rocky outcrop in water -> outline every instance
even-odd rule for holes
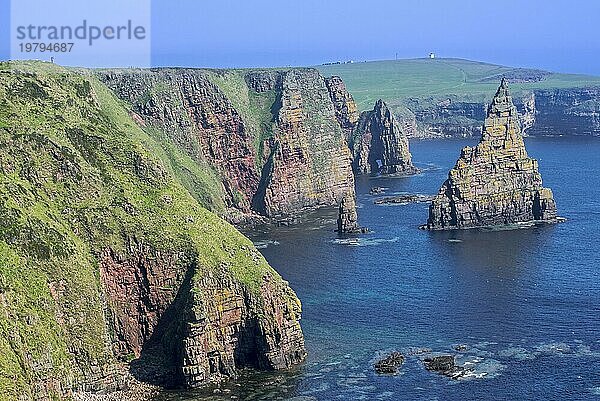
[[[408,139],[393,114],[382,100],[378,100],[372,111],[363,112],[353,134],[350,146],[353,151],[353,167],[355,172],[361,174],[379,173],[384,174],[415,174],[418,170],[413,166],[409,149]]]
[[[360,227],[358,223],[358,217],[355,198],[353,194],[347,194],[341,201],[338,209],[337,230],[338,234],[355,234],[368,232],[367,228]]]
[[[374,366],[376,373],[381,374],[396,374],[404,362],[405,358],[400,352],[394,351],[389,354],[376,362]]]
[[[425,227],[432,230],[465,228],[539,222],[557,222],[556,207],[551,190],[542,186],[542,179],[538,169],[537,161],[527,156],[518,115],[509,92],[507,82],[504,78],[488,110],[480,142],[475,148],[465,147],[462,151],[460,157],[429,208],[429,218]]]

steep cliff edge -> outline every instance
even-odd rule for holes
[[[536,119],[529,133],[533,135],[600,135],[600,87],[589,87],[585,88],[568,88],[548,90],[535,90],[535,101]]]
[[[229,219],[235,221],[232,212],[255,213],[274,218],[285,217],[323,206],[336,206],[347,191],[353,191],[354,183],[345,135],[346,126],[338,119],[337,110],[330,94],[339,83],[324,79],[315,69],[263,70],[154,69],[150,70],[107,70],[97,72],[98,77],[122,99],[126,101],[142,123],[154,129],[154,135],[182,150],[197,163],[211,167],[219,176]],[[348,124],[353,120],[350,109]],[[196,190],[188,186],[192,193]]]
[[[429,208],[429,217],[425,228],[434,230],[443,229],[454,229],[513,224],[518,223],[557,222],[556,207],[551,190],[543,187],[536,160],[528,157],[523,140],[519,118],[508,89],[507,82],[504,78],[488,110],[480,142],[475,148],[465,147],[462,151],[460,157]]]
[[[359,174],[379,173],[384,174],[415,174],[418,170],[413,166],[409,149],[408,137],[404,133],[396,118],[383,101],[378,99],[372,111],[363,112],[353,132],[350,144],[353,154],[353,167],[355,172]]]
[[[416,129],[407,131],[410,137],[424,138],[453,137],[465,138],[479,135],[486,117],[486,109],[488,101],[478,101],[463,99],[455,95],[451,95],[441,99],[437,98],[407,98],[402,102],[410,112],[414,113],[414,118],[417,123]],[[523,133],[527,132],[534,126],[536,118],[535,92],[526,92],[513,100],[516,106]]]
[[[0,316],[0,399],[64,399],[80,391],[113,390],[126,387],[131,377],[154,384],[197,386],[234,377],[237,370],[248,366],[263,369],[287,368],[303,360],[305,352],[300,324],[300,303],[286,282],[270,267],[253,245],[230,225],[202,207],[200,201],[219,209],[219,194],[214,193],[214,170],[196,162],[175,147],[167,147],[141,119],[128,113],[109,90],[91,74],[71,72],[51,64],[32,63],[0,64]],[[233,112],[219,109],[218,122],[235,125],[237,120]],[[249,159],[239,150],[240,159],[229,162],[243,170]],[[210,88],[210,84],[185,77],[185,85]],[[198,110],[198,116],[208,125],[218,123]],[[152,113],[169,114],[170,110],[154,106]]]
[[[254,198],[254,206],[257,211],[268,216],[288,216],[306,210],[327,206],[336,206],[346,193],[354,193],[354,178],[351,166],[351,156],[343,130],[336,117],[336,112],[324,78],[315,69],[289,70],[281,74],[281,91],[278,96],[278,111],[276,117],[276,129],[269,141],[270,152],[262,172],[261,184]]]

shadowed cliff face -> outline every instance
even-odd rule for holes
[[[462,100],[456,96],[450,96],[445,99],[436,99],[432,98],[426,99],[409,98],[404,100],[404,104],[409,110],[400,120],[410,122],[413,118],[416,123],[411,125],[406,131],[407,136],[418,138],[453,137],[470,137],[479,135],[486,117],[486,103],[475,101],[468,101]],[[536,99],[533,91],[523,94],[514,100],[523,132],[529,132],[536,122]]]
[[[341,84],[328,82],[314,69],[236,71],[194,70],[183,69],[173,70],[158,69],[148,71],[120,70],[99,72],[98,76],[122,99],[128,102],[143,124],[156,129],[156,134],[183,150],[198,163],[209,165],[221,178],[227,208],[230,212],[257,213],[269,217],[285,217],[323,206],[335,206],[346,192],[353,191],[354,184],[345,132],[352,124],[352,116],[343,124],[338,120],[336,104],[329,93]]]
[[[155,384],[197,386],[234,377],[239,368],[279,369],[291,367],[306,356],[300,324],[300,301],[249,241],[227,223],[201,206],[198,199],[215,200],[211,169],[207,165],[193,164],[182,150],[166,147],[141,120],[135,120],[107,88],[92,75],[72,72],[51,64],[31,62],[0,66],[0,295],[0,357],[0,398],[63,399],[80,390],[114,390],[128,385],[132,377]],[[217,107],[209,117],[199,98],[189,102],[202,127],[221,124],[238,129],[240,118],[232,111]],[[184,87],[213,88],[212,84],[186,76],[181,83]],[[247,151],[239,150],[240,159],[222,161],[244,166]],[[168,109],[153,107],[150,115],[170,113]],[[198,181],[183,183],[181,177]],[[190,174],[181,176],[184,166]],[[222,157],[214,148],[213,156]],[[188,187],[198,189],[193,195]]]
[[[463,149],[455,167],[450,172],[448,178],[430,205],[428,222],[426,227],[430,229],[451,229],[538,222],[556,222],[556,208],[551,189],[542,188],[542,179],[538,169],[537,161],[528,157],[523,140],[518,114],[509,92],[506,80],[504,78],[488,110],[480,143],[474,148],[467,147]]]

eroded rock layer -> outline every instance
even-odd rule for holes
[[[98,76],[122,99],[129,103],[139,123],[155,130],[155,135],[163,141],[185,150],[195,164],[210,166],[216,173],[220,182],[215,192],[222,192],[227,211],[237,211],[245,214],[256,213],[269,217],[284,217],[323,206],[336,206],[345,192],[353,191],[354,182],[346,136],[357,118],[356,106],[345,99],[350,97],[339,78],[326,80],[315,69],[267,70],[234,70],[157,69],[153,70],[110,70],[97,72]],[[199,178],[189,174],[189,164],[182,168],[191,192],[197,192]]]
[[[349,140],[353,130],[360,117],[358,109],[353,97],[348,91],[344,83],[340,77],[336,76],[331,77],[326,79],[326,83],[329,91],[330,96],[334,104],[336,117],[346,134],[347,139]]]
[[[378,100],[372,111],[363,112],[353,134],[350,145],[353,151],[353,165],[354,171],[360,174],[378,173],[385,174],[413,174],[418,171],[412,163],[408,140],[396,118],[383,101]]]
[[[301,211],[320,207],[337,205],[346,192],[354,193],[354,179],[351,167],[351,156],[343,131],[336,118],[335,109],[330,97],[324,78],[315,70],[292,70],[282,73],[282,84],[278,102],[279,107],[275,117],[276,124],[273,136],[269,140],[270,152],[262,172],[261,184],[253,202],[255,210],[267,216],[289,216]]]
[[[9,65],[0,62],[0,278],[0,361],[0,399],[72,400],[75,393],[121,390],[134,380],[166,386],[198,386],[234,377],[239,368],[252,367],[267,369],[289,368],[303,359],[305,352],[300,323],[300,302],[287,283],[273,270],[252,243],[228,223],[202,207],[198,200],[210,196],[199,190],[195,197],[178,175],[177,165],[188,167],[196,178],[211,175],[177,149],[164,146],[114,97],[111,91],[91,74],[81,74],[50,63],[24,62]],[[204,121],[213,121],[214,116],[235,116],[233,112],[222,110]],[[200,80],[184,78],[190,85],[198,88]],[[158,108],[151,113],[170,113],[169,109]],[[245,164],[244,159],[223,162]],[[201,115],[204,107],[194,108]]]
[[[524,143],[518,114],[509,92],[507,82],[504,78],[487,112],[481,140],[475,148],[465,147],[462,151],[459,159],[430,206],[426,229],[451,229],[501,225],[530,222],[553,222],[557,220],[556,207],[551,190],[542,186],[542,180],[536,160],[528,157]]]

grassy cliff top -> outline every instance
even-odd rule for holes
[[[326,76],[339,75],[344,81],[348,89],[353,95],[360,109],[367,110],[380,98],[392,103],[411,97],[424,98],[440,98],[453,96],[470,101],[488,101],[495,92],[502,76],[508,77],[511,84],[511,90],[516,95],[529,90],[579,87],[600,85],[600,77],[582,75],[554,73],[541,70],[509,67],[460,59],[445,58],[427,59],[379,61],[344,64],[325,65],[316,67]]]
[[[247,288],[257,291],[266,274],[279,278],[249,241],[230,225],[204,208],[178,177],[175,159],[166,154],[160,143],[134,121],[128,111],[109,89],[91,74],[83,75],[47,62],[0,63],[0,238],[0,399],[33,398],[37,383],[46,383],[48,396],[57,397],[52,384],[62,377],[68,382],[77,382],[94,366],[104,367],[115,363],[109,348],[108,332],[104,324],[104,306],[99,274],[99,257],[107,248],[129,258],[128,240],[132,238],[159,252],[186,256],[182,260],[194,259],[195,275],[224,269]]]

